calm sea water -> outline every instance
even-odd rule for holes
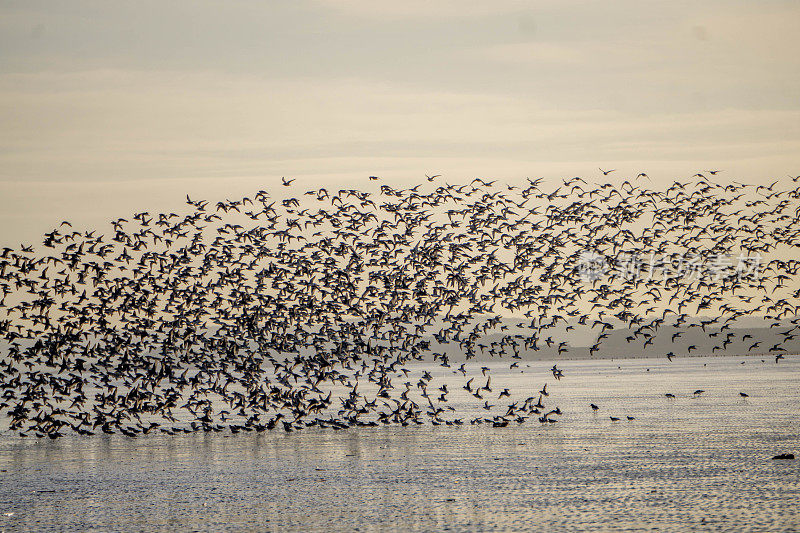
[[[541,425],[536,419],[502,428],[480,425],[358,428],[340,431],[315,428],[293,433],[156,435],[133,439],[122,436],[67,437],[54,441],[0,434],[0,530],[163,531],[187,530],[416,531],[532,530],[549,531],[800,531],[800,461],[773,461],[773,455],[787,451],[800,456],[800,358],[790,355],[784,362],[750,357],[688,358],[674,361],[638,359],[563,362],[564,379],[556,383],[547,372],[552,363],[532,363],[521,372],[504,364],[493,365],[493,404],[502,384],[530,395],[548,380],[549,405],[559,406],[564,413],[556,424]],[[452,385],[454,403],[464,379],[447,371],[437,374]],[[465,419],[487,413],[472,406]],[[706,391],[696,398],[692,393],[698,388]],[[588,404],[600,405],[596,414]]]

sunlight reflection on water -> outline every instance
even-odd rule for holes
[[[312,428],[295,433],[155,435],[134,439],[121,436],[67,437],[55,441],[26,439],[3,433],[0,441],[0,529],[37,530],[265,530],[583,530],[798,530],[799,462],[770,460],[778,452],[800,452],[800,359],[795,356],[779,363],[754,357],[688,358],[674,361],[643,359],[562,362],[565,378],[559,382],[548,380],[549,402],[563,411],[558,423],[544,426],[533,420],[499,429],[489,425],[384,427],[335,430]],[[523,374],[506,363],[493,365],[493,381],[531,395],[544,383],[549,363],[536,362]],[[460,388],[464,380],[444,370],[453,390]],[[472,407],[464,420],[486,413]],[[595,414],[588,405],[595,402],[601,409]],[[691,393],[698,388],[706,391],[697,398]]]

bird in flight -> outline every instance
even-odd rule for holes
[[[317,188],[295,198],[272,199],[269,190],[213,203],[186,198],[187,211],[127,214],[112,221],[107,230],[73,231],[68,221],[42,236],[41,246],[0,247],[0,416],[12,431],[57,439],[70,430],[80,435],[118,433],[132,439],[155,433],[297,431],[312,427],[334,431],[380,425],[462,425],[456,409],[474,409],[482,415],[471,422],[502,427],[531,418],[552,425],[561,411],[548,405],[575,374],[556,366],[573,351],[564,336],[582,326],[599,329],[587,355],[593,356],[613,333],[628,330],[626,340],[641,356],[653,352],[673,362],[677,355],[763,347],[770,357],[789,359],[798,327],[800,272],[795,261],[776,255],[757,279],[659,279],[620,275],[601,280],[576,277],[575,260],[583,250],[624,250],[639,256],[668,256],[673,248],[700,256],[711,248],[730,257],[745,249],[765,256],[779,246],[800,248],[799,188],[785,180],[765,186],[714,183],[712,170],[701,176],[654,190],[643,172],[632,183],[591,185],[579,177],[561,180],[551,188],[542,178],[501,186],[487,177],[422,189],[422,184],[380,185],[377,191]],[[768,342],[755,330],[735,334],[734,319],[772,315],[781,337]],[[485,362],[497,358],[515,359],[508,369],[542,381],[523,385],[532,395],[526,400],[506,382],[505,365]],[[682,342],[694,328],[714,344]],[[560,386],[549,393],[543,382],[551,376]],[[521,364],[526,359],[555,365]],[[454,352],[465,360],[451,365]],[[286,188],[296,180],[280,178]]]

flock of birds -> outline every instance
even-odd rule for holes
[[[547,404],[547,383],[516,392],[492,382],[491,367],[466,368],[476,360],[509,357],[511,368],[545,348],[556,349],[558,358],[573,348],[551,338],[559,331],[585,327],[597,333],[589,354],[594,355],[615,327],[629,328],[629,350],[648,351],[660,327],[702,330],[724,350],[738,338],[733,326],[744,317],[764,318],[781,339],[760,351],[780,358],[798,330],[800,219],[800,186],[719,184],[701,174],[654,191],[642,173],[631,181],[591,185],[581,178],[564,179],[550,188],[539,178],[514,187],[478,178],[462,186],[442,183],[430,175],[423,184],[401,190],[382,184],[377,191],[315,189],[293,196],[294,180],[283,179],[279,190],[215,203],[186,198],[187,207],[171,213],[139,213],[115,220],[104,230],[77,230],[67,220],[44,236],[42,245],[0,249],[0,414],[12,431],[37,437],[119,432],[131,436],[159,432],[296,430],[310,426],[334,428],[386,424],[463,424],[455,404],[481,406],[487,414],[468,421],[501,427],[530,420],[553,424],[562,410]],[[733,270],[712,276],[633,276],[619,268],[622,256],[658,257],[665,264],[688,253],[707,265],[719,256],[762,256],[758,276]],[[588,280],[580,274],[586,250],[603,259],[608,275]],[[456,374],[465,380],[457,403],[443,378]],[[555,364],[547,375],[560,380],[564,372]]]

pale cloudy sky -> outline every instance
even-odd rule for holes
[[[713,167],[725,169],[724,178],[756,182],[800,174],[800,4],[795,1],[627,1],[383,2],[372,0],[269,2],[126,2],[94,1],[42,2],[0,2],[0,245],[32,241],[65,218],[90,226],[140,210],[161,211],[180,207],[186,193],[209,199],[232,198],[279,185],[281,176],[298,177],[298,193],[315,186],[378,188],[366,178],[374,173],[390,184],[416,184],[428,173],[443,174],[451,184],[482,176],[515,183],[536,175],[554,179],[577,175],[599,179],[599,166],[619,169],[617,180],[643,171],[664,182]]]

